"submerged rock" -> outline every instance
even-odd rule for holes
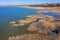
[[[56,34],[52,32],[50,32],[46,30],[42,31],[42,29],[40,33],[38,32],[31,34],[25,34],[18,36],[16,36],[15,40],[55,40],[56,38]],[[43,32],[43,33],[42,34],[42,32]]]
[[[8,40],[15,40],[15,37],[13,35],[11,38],[10,36]]]
[[[17,25],[15,21],[11,21],[10,24],[12,26],[19,26],[18,23]]]
[[[15,21],[12,21],[8,24],[14,25],[12,24],[16,24],[16,22]]]

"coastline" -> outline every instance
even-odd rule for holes
[[[54,12],[58,14],[60,14],[60,8],[59,10],[60,6],[59,8],[57,7],[33,7],[23,6],[19,6],[22,8],[28,8],[33,9],[37,9],[39,11],[36,13],[41,13],[39,14],[43,13],[42,14],[45,12]],[[37,16],[33,15],[29,15],[28,17],[27,15],[25,20],[18,20],[19,24],[18,23],[17,25],[15,21],[11,21],[10,24],[10,25],[14,27],[15,26],[22,26],[29,23],[33,22],[37,20]],[[38,8],[39,8],[40,9],[38,9]],[[38,16],[38,18],[39,18],[39,17]],[[32,19],[32,20],[31,21],[31,19]]]
[[[51,32],[60,27],[59,23],[60,24],[60,18],[56,18],[52,16],[48,16],[48,15],[43,15],[43,13],[41,13],[41,11],[38,11],[38,13],[34,15],[26,16],[26,19],[24,20],[11,21],[10,24],[12,27],[23,27],[24,25],[29,24],[29,26],[26,28],[27,31],[34,32],[33,34],[32,33],[29,33],[30,34],[16,35],[16,36],[10,36],[8,39],[8,40],[26,40],[26,37],[28,40],[32,39],[35,40],[37,38],[38,40],[39,38],[44,39],[46,37],[45,35],[49,34],[47,37],[49,37],[48,40],[49,40],[49,38],[52,39],[52,38],[50,38],[50,37],[53,37],[55,39],[55,36],[60,36],[60,32],[59,35],[56,35],[56,33],[55,32]],[[55,10],[55,12],[58,11],[58,9],[53,8],[53,9],[51,8],[50,10],[49,8],[46,8],[45,9],[42,7],[43,10],[42,11],[44,10],[44,11],[46,11],[46,12],[53,12]],[[44,38],[39,37],[42,35]],[[29,8],[29,7],[23,7],[23,8]],[[34,9],[34,7],[30,7]],[[38,10],[41,10],[41,9],[38,9]],[[17,23],[19,23],[17,24]],[[43,28],[41,29],[41,28]],[[46,29],[48,29],[46,30]],[[52,35],[52,34],[54,34]],[[36,8],[37,9],[37,8]],[[60,10],[59,10],[60,11]],[[50,33],[51,33],[51,34]],[[56,38],[57,38],[57,37]]]
[[[54,17],[53,16],[43,15],[43,14],[40,14],[39,13],[35,15],[26,16],[26,19],[25,20],[19,20],[17,22],[20,23],[18,24],[15,21],[10,22],[10,23],[12,27],[17,27],[18,26],[18,27],[23,27],[24,25],[29,24],[29,26],[26,29],[27,31],[30,31],[30,32],[35,32],[32,34],[33,33],[23,34],[23,35],[9,36],[8,40],[24,40],[26,39],[29,40],[32,39],[35,40],[37,38],[39,40],[39,38],[41,38],[40,36],[43,35],[44,38],[42,38],[43,40],[46,36],[45,35],[50,34],[47,37],[49,37],[48,40],[49,40],[50,37],[60,36],[59,35],[56,35],[56,33],[55,32],[51,32],[58,28],[57,27],[60,27],[59,23],[60,24],[60,19],[57,18],[57,19]],[[46,30],[46,29],[48,29]],[[52,34],[54,34],[52,35]],[[48,20],[47,19],[48,19]],[[51,33],[51,34],[50,33]],[[56,37],[57,38],[57,37]],[[55,38],[54,39],[55,39]]]
[[[44,11],[53,12],[60,14],[60,7],[36,7],[24,6],[19,6],[23,8],[28,8],[40,10]]]

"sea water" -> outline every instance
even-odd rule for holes
[[[0,7],[0,40],[7,40],[9,36],[13,36],[25,33],[27,31],[22,31],[26,29],[23,28],[23,29],[19,27],[11,27],[9,24],[10,21],[22,20],[25,19],[25,16],[30,15],[34,15],[37,11],[38,10],[27,8],[15,7]]]

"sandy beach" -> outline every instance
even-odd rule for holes
[[[26,6],[22,6],[20,7],[27,8],[31,8],[40,10],[45,11],[51,12],[55,12],[60,14],[60,7],[34,7]]]

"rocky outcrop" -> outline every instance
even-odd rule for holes
[[[60,32],[59,32],[60,31],[59,28],[60,28],[60,20],[59,20],[60,18],[56,18],[52,16],[44,15],[44,14],[36,14],[36,15],[26,16],[26,20],[18,20],[17,22],[18,22],[18,26],[22,26],[29,23],[29,26],[26,28],[28,32],[29,31],[29,32],[32,32],[28,34],[18,35],[18,36],[12,36],[12,37],[9,37],[9,39],[8,40],[60,40]],[[13,21],[13,22],[10,22],[11,25],[14,25],[17,24],[16,22]],[[55,30],[58,30],[58,33],[55,32]],[[33,32],[33,33],[32,33]]]
[[[34,15],[26,16],[26,20],[18,20],[16,24],[16,22],[14,23],[12,22],[14,21],[10,22],[11,26],[22,26],[29,23],[34,22],[38,20],[43,20],[50,21],[51,22],[55,20],[55,18],[54,17],[41,14],[38,14]],[[17,23],[18,23],[18,24],[17,25]]]
[[[57,35],[56,34],[52,32],[47,29],[43,28],[45,27],[39,26],[41,27],[37,29],[36,27],[37,30],[33,31],[35,33],[28,34],[24,34],[19,36],[13,37],[9,37],[9,40],[56,40]],[[27,30],[30,31],[32,30]]]

